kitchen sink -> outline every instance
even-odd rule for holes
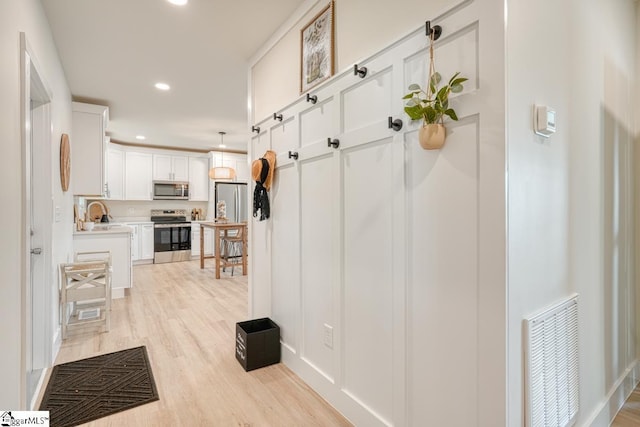
[[[118,223],[96,223],[94,226],[94,230],[109,230],[113,228],[117,228],[122,227],[122,224]]]

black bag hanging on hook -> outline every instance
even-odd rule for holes
[[[259,221],[262,221],[270,217],[270,208],[268,194],[267,190],[263,184],[265,183],[269,174],[270,168],[269,162],[265,158],[261,158],[253,162],[252,167],[252,174],[256,184],[254,192],[253,209],[253,217],[258,217]]]

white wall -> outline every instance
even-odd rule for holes
[[[61,190],[59,176],[59,148],[61,133],[71,133],[71,105],[70,94],[45,15],[38,0],[7,0],[0,2],[0,102],[0,134],[2,138],[3,154],[0,158],[0,178],[5,184],[5,206],[0,212],[0,224],[3,243],[3,250],[0,259],[0,299],[3,303],[3,308],[0,312],[0,340],[4,343],[0,355],[0,377],[4,383],[0,390],[0,407],[8,409],[20,409],[24,405],[20,381],[24,375],[21,363],[21,337],[24,333],[20,326],[22,313],[21,290],[22,277],[20,267],[23,250],[21,233],[24,215],[21,209],[23,190],[21,186],[22,178],[20,94],[20,31],[25,33],[43,73],[43,78],[53,94],[52,115],[53,125],[52,134],[53,142],[51,147],[53,204],[61,207],[61,221],[53,224],[53,242],[52,267],[65,260],[71,251],[71,234],[73,219],[72,189],[64,194]],[[57,290],[57,276],[51,271],[51,286]],[[53,328],[57,330],[57,300],[55,302]],[[51,332],[51,340],[55,338],[56,330]]]
[[[427,20],[441,13],[449,7],[460,2],[452,0],[433,0],[426,2],[419,0],[399,0],[391,3],[385,0],[335,0],[335,35],[336,47],[335,51],[336,73],[350,67],[355,63],[373,54],[421,25]],[[259,121],[296,99],[299,95],[300,77],[300,30],[321,10],[327,5],[328,1],[319,1],[283,36],[282,40],[252,67],[252,122]]]
[[[400,42],[390,36],[384,41],[385,50],[364,61],[375,77],[360,80],[347,72],[314,91],[322,101],[315,108],[301,99],[288,107],[284,98],[271,109],[282,112],[286,119],[280,125],[268,119],[260,123],[262,133],[253,136],[251,150],[255,158],[268,147],[278,152],[278,167],[270,196],[272,218],[262,223],[252,221],[249,284],[253,317],[269,315],[281,326],[284,363],[357,425],[410,425],[495,426],[506,424],[505,150],[503,32],[503,3],[494,0],[458,2],[439,19],[447,35],[438,43],[439,70],[446,76],[459,69],[471,78],[456,104],[462,121],[452,126],[448,144],[442,151],[424,151],[417,146],[417,123],[410,123],[402,113],[402,96],[408,83],[424,78],[427,66],[427,42],[421,20],[413,26],[414,34]],[[355,28],[386,19],[388,10],[360,2],[359,16],[337,13],[336,22],[351,21]],[[254,92],[272,91],[283,80],[279,71],[273,68]],[[379,124],[379,116],[386,120],[387,112],[403,118],[406,127],[396,134]],[[326,347],[320,339],[324,325],[333,327],[334,344]],[[273,63],[299,60],[297,49],[289,58],[280,44],[270,51],[284,56]],[[327,152],[325,134],[340,136],[340,149]],[[382,171],[372,194],[369,168]],[[299,150],[299,161],[288,160],[287,150]],[[409,5],[386,5],[406,13]],[[407,23],[401,20],[388,21],[398,28]],[[461,410],[452,395],[466,402]],[[337,41],[340,53],[350,45]],[[376,329],[375,336],[356,332]],[[347,52],[357,57],[355,45]]]
[[[546,0],[539,2],[508,1],[507,58],[508,140],[509,320],[509,425],[523,425],[523,391],[522,320],[576,291],[580,296],[580,411],[577,425],[606,425],[623,395],[607,400],[635,363],[635,306],[630,302],[636,298],[633,271],[633,243],[631,239],[633,202],[629,187],[632,171],[625,164],[629,157],[621,151],[631,147],[633,105],[631,96],[634,78],[634,45],[635,5],[633,1],[558,2]],[[532,104],[549,105],[557,110],[557,133],[547,140],[533,134],[532,123]]]

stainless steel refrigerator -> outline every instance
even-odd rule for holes
[[[246,183],[222,182],[215,182],[215,206],[217,206],[219,201],[224,200],[226,204],[226,216],[229,222],[243,222],[248,220],[248,191]]]

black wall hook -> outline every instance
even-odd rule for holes
[[[392,129],[395,131],[399,131],[401,130],[403,126],[403,122],[401,119],[397,119],[393,120],[393,119],[390,115],[388,118],[388,128]]]
[[[316,104],[317,100],[317,96],[315,95],[310,95],[308,92],[306,95],[306,100],[307,102],[311,102],[312,104]]]
[[[333,141],[330,137],[328,138],[327,139],[328,143],[327,141],[328,147],[334,146],[332,147],[338,149],[340,142],[338,139],[333,139]]]
[[[430,21],[426,21],[426,36],[430,38],[432,31],[434,35],[434,40],[438,40],[440,37],[442,33],[442,27],[438,25],[436,25],[432,27]]]
[[[282,121],[283,119],[283,115],[281,114],[273,113],[273,119],[276,120]]]
[[[358,65],[356,64],[354,64],[354,75],[359,76],[362,78],[365,78],[367,74],[368,70],[366,67],[358,67]]]
[[[260,127],[252,126],[252,132],[259,133],[260,133]]]
[[[298,152],[296,152],[288,151],[288,156],[290,159],[292,158],[296,160],[297,160],[299,155],[298,156]]]

